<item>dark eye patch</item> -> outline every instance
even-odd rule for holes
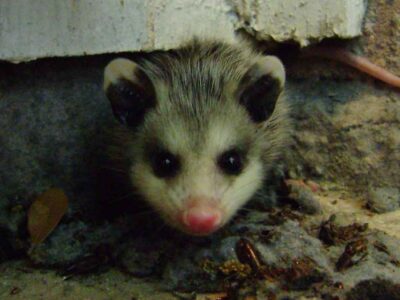
[[[151,151],[149,156],[150,162],[153,172],[157,177],[162,178],[172,178],[176,176],[179,172],[181,168],[181,162],[178,156],[173,154],[167,150],[160,148],[156,148],[152,151]]]
[[[234,148],[229,150],[228,150],[219,155],[217,159],[217,164],[220,169],[226,174],[231,175],[239,175],[243,170],[245,162],[245,155],[242,150],[241,152],[239,149]]]

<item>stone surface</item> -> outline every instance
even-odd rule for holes
[[[375,212],[379,213],[383,213],[398,210],[400,207],[400,190],[396,188],[386,187],[381,188],[371,188],[368,193],[368,201],[367,199],[368,208]]]
[[[237,0],[223,1],[205,0],[201,1],[169,0],[146,1],[136,0],[90,0],[82,1],[78,0],[64,1],[40,0],[32,2],[21,0],[3,0],[0,4],[0,59],[14,61],[26,61],[44,57],[71,56],[130,51],[153,50],[174,48],[193,35],[234,40],[237,32],[244,32],[261,40],[286,41],[294,41],[304,46],[312,42],[331,37],[351,38],[360,35],[365,6],[363,0],[320,1],[316,0],[292,0],[282,1],[278,0],[246,1]]]
[[[369,186],[387,186],[399,188],[400,180],[399,164],[400,156],[400,110],[398,92],[388,89],[378,89],[373,86],[351,81],[338,81],[316,77],[314,81],[298,79],[293,86],[289,85],[290,92],[289,97],[296,103],[296,107],[293,111],[296,127],[294,134],[294,154],[289,159],[292,172],[301,178],[312,176],[334,182],[338,182],[356,191],[365,195]],[[307,96],[301,93],[307,90]]]
[[[346,295],[346,299],[351,300],[360,300],[391,299],[400,299],[400,284],[394,284],[388,280],[376,279],[373,280],[366,280],[361,282],[355,287]]]
[[[18,204],[16,196],[21,195],[23,199],[28,199],[32,196],[53,186],[58,186],[64,189],[74,205],[84,205],[86,199],[95,197],[92,186],[93,172],[91,166],[95,159],[95,145],[101,138],[99,131],[111,119],[108,103],[102,94],[101,81],[103,61],[98,61],[96,67],[91,66],[90,60],[83,63],[77,61],[61,62],[52,62],[50,67],[47,63],[42,64],[22,65],[17,69],[7,64],[0,65],[0,125],[2,129],[0,133],[1,146],[0,151],[0,180],[1,184],[0,189],[1,199],[11,197]]]

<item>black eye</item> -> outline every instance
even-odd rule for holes
[[[151,165],[154,173],[157,177],[164,178],[169,177],[173,177],[177,174],[180,169],[180,163],[179,158],[167,151],[161,150],[156,152],[151,155]]]
[[[235,150],[229,150],[220,155],[218,159],[218,165],[221,169],[221,170],[227,174],[232,175],[236,175],[240,174],[243,168],[243,161],[242,156],[239,151]]]

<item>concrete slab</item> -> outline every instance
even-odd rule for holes
[[[345,38],[355,37],[361,33],[361,26],[365,8],[363,0],[339,0],[335,1],[323,0],[228,0],[224,1],[206,0],[154,0],[150,1],[134,0],[70,0],[66,1],[48,0],[1,0],[0,5],[0,59],[17,62],[33,60],[44,57],[71,56],[129,51],[164,49],[176,47],[184,40],[194,35],[234,40],[237,30],[244,30],[258,39],[265,40],[274,40],[279,42],[291,40],[304,46],[313,41],[334,36]]]

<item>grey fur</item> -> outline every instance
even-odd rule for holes
[[[244,44],[231,45],[219,42],[193,40],[181,48],[173,51],[146,54],[136,62],[153,83],[156,97],[156,107],[147,112],[141,125],[133,129],[120,125],[113,129],[113,140],[110,149],[110,156],[127,168],[126,173],[135,173],[135,165],[141,164],[146,165],[148,150],[155,145],[161,145],[184,159],[184,167],[181,175],[172,180],[166,180],[164,187],[174,186],[174,194],[181,194],[190,189],[187,178],[193,176],[197,166],[185,160],[194,159],[203,160],[204,156],[211,155],[204,148],[210,132],[226,127],[231,134],[227,139],[231,145],[226,145],[226,151],[232,146],[241,147],[245,150],[247,164],[253,161],[261,161],[264,175],[270,169],[286,143],[289,126],[286,103],[284,97],[280,96],[272,115],[266,122],[258,123],[252,122],[245,107],[239,104],[238,95],[241,81],[247,73],[263,56]],[[143,192],[138,186],[152,180],[149,176],[150,172],[142,174],[131,174],[134,187]],[[152,204],[169,223],[173,223],[155,203],[153,199]],[[226,177],[227,186],[236,179]],[[264,178],[253,178],[258,182]],[[179,202],[173,206],[179,209]],[[280,88],[284,88],[282,80]]]

